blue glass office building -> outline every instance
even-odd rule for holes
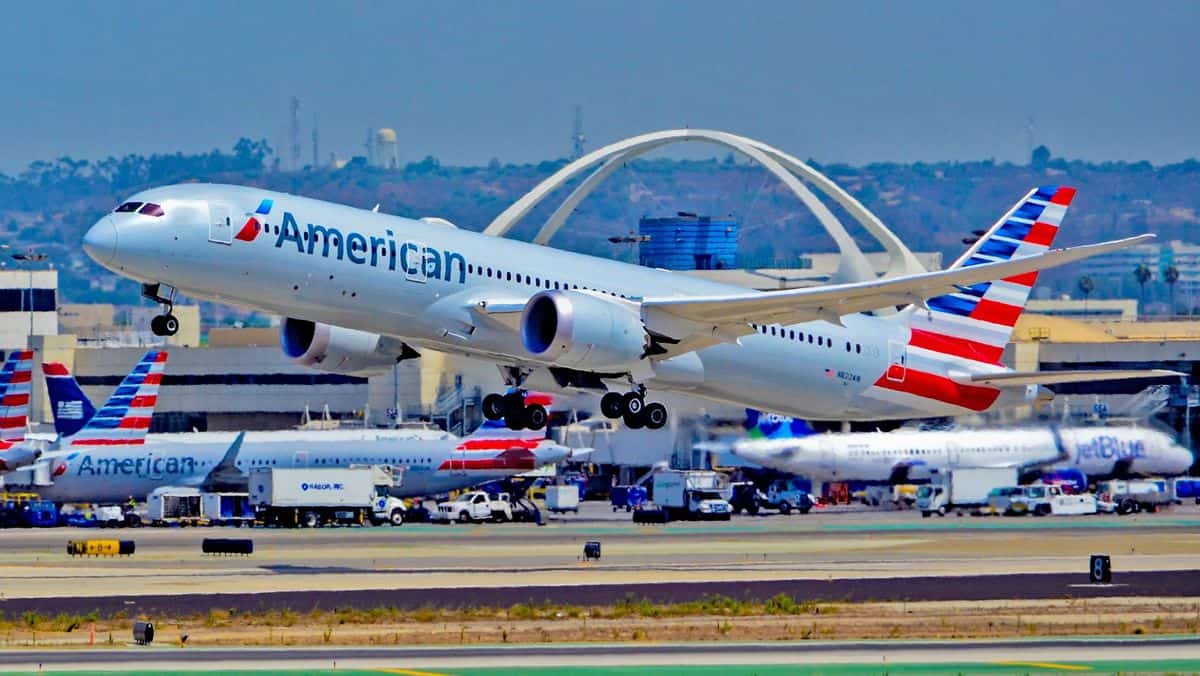
[[[732,269],[736,267],[738,230],[738,221],[733,217],[706,217],[682,212],[673,217],[661,218],[642,218],[639,223],[639,233],[642,238],[639,248],[639,263],[644,266],[676,270]]]

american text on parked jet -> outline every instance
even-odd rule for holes
[[[1151,235],[1062,250],[1048,250],[1076,191],[1054,186],[1032,189],[948,270],[885,279],[775,292],[753,292],[688,276],[460,230],[440,220],[413,220],[260,189],[223,185],[187,184],[150,189],[131,197],[89,229],[83,244],[90,257],[114,272],[143,282],[143,293],[166,307],[153,329],[169,334],[178,326],[170,312],[176,292],[284,315],[280,341],[287,357],[325,371],[362,374],[381,371],[426,349],[489,359],[500,365],[512,391],[487,397],[484,414],[515,427],[544,425],[544,412],[526,405],[521,394],[531,374],[562,387],[605,390],[601,411],[634,427],[660,428],[668,418],[664,406],[644,400],[648,389],[679,391],[714,400],[826,420],[892,419],[952,415],[1029,402],[1039,395],[1039,386],[1063,382],[1171,374],[1165,371],[1016,373],[1000,365],[1000,355],[1039,271],[1146,241]],[[897,305],[905,309],[886,317],[865,313]]]
[[[62,436],[57,450],[46,453],[33,464],[0,479],[0,488],[36,489],[42,497],[59,502],[123,502],[130,497],[143,498],[156,489],[181,487],[229,491],[247,491],[248,470],[259,467],[345,467],[355,465],[388,465],[403,478],[390,492],[396,497],[430,496],[520,474],[543,466],[586,455],[590,449],[570,449],[547,439],[545,432],[510,430],[502,422],[488,422],[464,439],[436,430],[382,430],[364,429],[230,433],[147,434],[167,353],[153,350],[137,364],[98,413],[64,364],[49,362],[43,365],[57,429]],[[534,392],[529,399],[550,406],[550,397]],[[94,412],[80,428],[77,411]]]

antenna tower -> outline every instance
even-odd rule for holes
[[[573,133],[571,139],[573,143],[573,152],[572,159],[578,159],[583,156],[584,152],[585,137],[583,132],[582,105],[574,105],[574,118]]]
[[[291,160],[292,170],[299,170],[301,167],[301,152],[300,139],[299,116],[300,102],[298,98],[293,96],[290,100],[290,126]]]

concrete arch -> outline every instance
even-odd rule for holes
[[[626,162],[662,146],[687,141],[700,141],[730,148],[751,158],[786,185],[814,215],[835,242],[841,255],[839,268],[832,280],[838,282],[861,281],[874,278],[874,273],[860,248],[833,213],[797,176],[809,182],[846,209],[889,253],[888,275],[920,272],[923,268],[909,249],[866,208],[832,181],[799,160],[762,142],[715,130],[682,129],[654,132],[626,139],[596,150],[570,163],[540,183],[496,217],[483,233],[502,237],[543,200],[560,187],[596,164],[601,165],[572,191],[541,228],[533,241],[544,245],[559,230],[576,207],[604,180]]]

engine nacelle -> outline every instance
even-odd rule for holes
[[[521,320],[521,334],[524,347],[531,356],[560,365],[601,372],[626,372],[646,354],[650,340],[640,317],[634,308],[582,292],[553,290],[537,293],[526,303]]]
[[[20,468],[29,466],[37,460],[42,454],[45,443],[31,440],[26,440],[0,452],[0,473],[8,473]]]
[[[321,371],[347,375],[366,376],[385,373],[401,360],[420,356],[413,349],[398,339],[377,334],[299,319],[285,318],[280,328],[280,339],[282,351],[293,362]]]

